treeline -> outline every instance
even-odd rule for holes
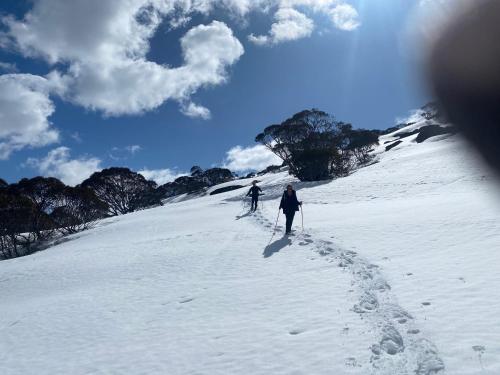
[[[162,199],[181,194],[199,192],[208,187],[233,179],[234,175],[228,169],[214,168],[204,171],[199,167],[192,167],[191,176],[183,176],[170,183],[160,186],[127,168],[109,168],[95,173],[76,187],[67,186],[57,178],[47,177],[26,178],[10,185],[0,178],[0,258],[7,259],[31,254],[39,249],[42,244],[55,236],[73,234],[92,227],[98,219],[128,213],[162,204]]]
[[[107,205],[96,197],[92,190],[80,186],[76,187],[67,186],[55,178],[36,177],[31,179],[23,179],[16,184],[8,185],[3,180],[0,186],[0,256],[4,258],[13,258],[33,253],[43,241],[53,237],[56,232],[64,235],[78,232],[91,226],[96,220],[105,216]]]

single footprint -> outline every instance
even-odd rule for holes
[[[385,352],[390,355],[395,355],[405,350],[403,339],[398,331],[392,325],[388,325],[383,328],[383,336],[379,344],[380,348]]]
[[[472,346],[472,349],[476,352],[482,354],[484,354],[485,350],[486,350],[484,346],[480,345],[474,345],[476,346]]]
[[[346,357],[345,364],[346,366],[351,367],[355,367],[359,366],[356,359],[357,358],[351,357],[347,358]]]
[[[473,347],[471,348],[477,353],[479,362],[481,366],[481,367],[484,371],[483,361],[482,363],[482,357],[486,349],[484,346],[480,345],[471,346]]]

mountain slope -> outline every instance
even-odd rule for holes
[[[231,373],[266,374],[306,373],[311,374],[495,374],[500,373],[500,306],[494,298],[499,282],[500,207],[497,186],[493,184],[489,172],[469,161],[469,152],[458,138],[434,137],[417,146],[412,136],[390,151],[377,150],[379,162],[361,169],[350,176],[327,183],[296,184],[299,199],[304,201],[305,232],[300,231],[300,214],[295,220],[296,237],[282,238],[283,216],[279,217],[280,232],[272,236],[280,196],[284,185],[294,179],[282,172],[261,177],[266,199],[258,212],[250,215],[242,201],[246,189],[188,200],[179,199],[162,207],[106,220],[95,229],[78,234],[69,241],[29,257],[0,263],[1,311],[0,361],[3,374],[110,373],[226,374]]]

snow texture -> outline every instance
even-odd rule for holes
[[[500,280],[500,213],[499,190],[490,172],[472,160],[471,151],[458,137],[436,137],[417,145],[410,136],[390,152],[384,152],[384,142],[395,136],[387,135],[375,152],[378,162],[358,170],[348,177],[324,183],[298,183],[284,172],[264,175],[260,184],[265,192],[257,213],[248,213],[247,188],[213,196],[179,197],[160,207],[102,221],[97,228],[69,237],[67,241],[32,256],[0,262],[0,374],[24,374],[430,374],[500,374],[500,304],[497,297]],[[289,181],[295,185],[299,199],[304,201],[304,232],[301,228],[301,214],[296,215],[293,236],[283,236],[284,216],[279,214],[277,231],[273,235],[280,195]],[[212,187],[216,189],[233,184],[249,184],[251,180],[241,180]]]

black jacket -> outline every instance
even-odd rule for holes
[[[281,200],[280,207],[278,208],[283,209],[284,214],[293,213],[291,212],[299,211],[300,202],[298,200],[296,194],[296,193],[293,189],[291,197],[289,196],[287,191],[284,192]]]
[[[263,191],[262,190],[260,187],[256,186],[252,186],[247,194],[247,196],[257,197],[261,194],[258,193]]]

